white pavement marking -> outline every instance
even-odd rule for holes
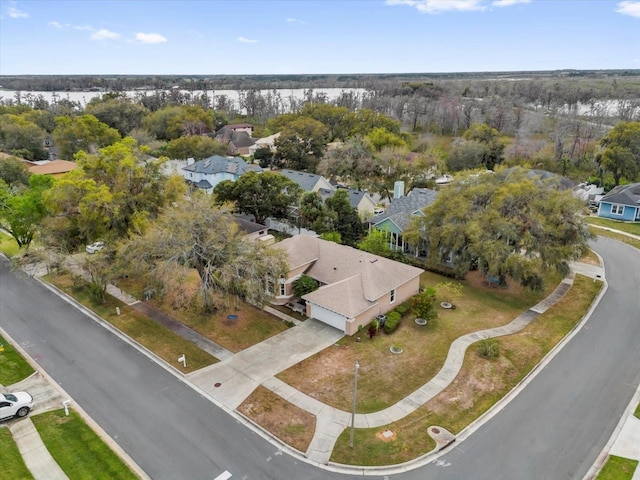
[[[216,480],[226,480],[230,478],[231,478],[232,474],[230,472],[226,471],[213,479]]]

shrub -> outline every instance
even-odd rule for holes
[[[391,333],[400,325],[401,314],[394,310],[387,313],[387,318],[384,326],[384,330],[387,334]]]
[[[490,338],[482,340],[478,343],[478,353],[481,357],[489,359],[493,359],[499,357],[499,343],[496,339]]]
[[[402,316],[406,314],[409,310],[410,307],[408,302],[404,302],[396,307],[395,310],[396,311]]]

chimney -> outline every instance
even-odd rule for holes
[[[394,188],[393,199],[397,199],[404,196],[404,193],[405,185],[403,181],[397,181],[395,182],[394,183]]]
[[[188,158],[187,161],[187,165],[191,165],[195,163],[195,159],[193,158]]]

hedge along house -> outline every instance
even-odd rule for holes
[[[616,187],[600,199],[598,211],[598,216],[601,217],[623,221],[636,222],[640,222],[640,183],[635,183]]]
[[[273,247],[282,249],[288,255],[289,271],[286,279],[282,279],[277,287],[275,304],[285,304],[293,299],[293,282],[305,274],[319,282],[320,287],[313,292],[306,294],[302,298],[306,303],[306,315],[333,326],[348,335],[352,335],[378,315],[386,313],[419,292],[421,269],[336,243],[305,235],[298,235],[279,242]]]

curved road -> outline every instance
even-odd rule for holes
[[[357,478],[320,469],[279,451],[277,447],[252,431],[122,340],[94,322],[33,280],[9,271],[8,263],[0,261],[0,324],[122,447],[154,479],[214,479],[228,471],[233,479],[266,480]],[[606,443],[640,381],[640,252],[618,242],[602,238],[593,246],[604,258],[609,289],[586,325],[538,375],[502,411],[462,442],[456,445],[436,462],[392,476],[399,479],[452,479],[497,480],[582,479]],[[385,478],[385,472],[379,471],[373,478]]]

